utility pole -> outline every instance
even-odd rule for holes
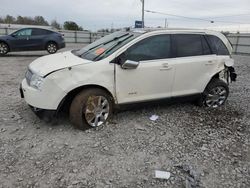
[[[168,25],[167,18],[165,18],[165,28],[168,28]]]
[[[144,0],[141,0],[142,4],[142,27],[143,29],[145,25],[144,22],[144,14],[145,8],[144,10],[145,6]]]

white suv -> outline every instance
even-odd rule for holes
[[[233,66],[234,62],[231,56],[232,48],[226,37],[222,34],[217,32],[204,30],[160,30],[120,31],[107,36],[79,50],[75,50],[42,57],[37,59],[30,64],[25,78],[22,82],[20,91],[21,95],[37,114],[49,115],[59,111],[63,107],[68,106],[70,118],[71,122],[78,128],[83,129],[100,126],[106,122],[110,117],[115,106],[123,104],[189,96],[193,96],[202,105],[213,108],[219,107],[225,103],[229,93],[228,82],[235,81],[236,75]]]

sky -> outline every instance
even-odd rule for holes
[[[74,21],[85,29],[94,30],[92,31],[103,28],[119,28],[123,27],[134,26],[135,20],[141,20],[141,0],[22,0],[0,0],[0,16],[4,16],[8,14],[14,16],[32,16],[40,15],[50,22],[51,20],[55,19],[62,24],[65,21]],[[250,24],[250,0],[170,0],[145,0],[145,9],[150,10],[189,17],[210,19],[216,22],[212,24],[206,21],[193,20],[187,19],[182,19],[170,16],[158,14],[145,13],[145,25],[149,27],[165,26],[165,19],[167,19],[169,27],[211,27],[224,26],[243,27],[244,23]]]

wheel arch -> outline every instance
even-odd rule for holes
[[[116,101],[116,99],[112,93],[106,88],[102,86],[93,84],[88,84],[90,85],[86,85],[80,86],[76,88],[75,88],[69,92],[67,94],[61,101],[58,106],[57,111],[57,112],[64,111],[68,111],[69,109],[69,107],[76,95],[83,90],[92,89],[100,89],[108,93],[111,97],[115,105]]]
[[[209,81],[208,81],[203,89],[203,93],[211,81],[215,79],[219,79],[220,78],[219,74],[224,70],[221,70],[219,71],[213,75]]]
[[[53,43],[57,45],[58,48],[58,43],[54,40],[49,40],[45,42],[45,47],[44,48],[46,49],[48,44],[51,43]]]

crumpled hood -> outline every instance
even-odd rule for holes
[[[63,52],[51,55],[44,56],[39,58],[35,60],[29,65],[29,69],[33,72],[41,76],[44,76],[52,72],[62,69],[78,65],[83,64],[90,63],[93,61],[83,59],[78,57],[71,53],[71,51],[65,51],[67,52]]]

